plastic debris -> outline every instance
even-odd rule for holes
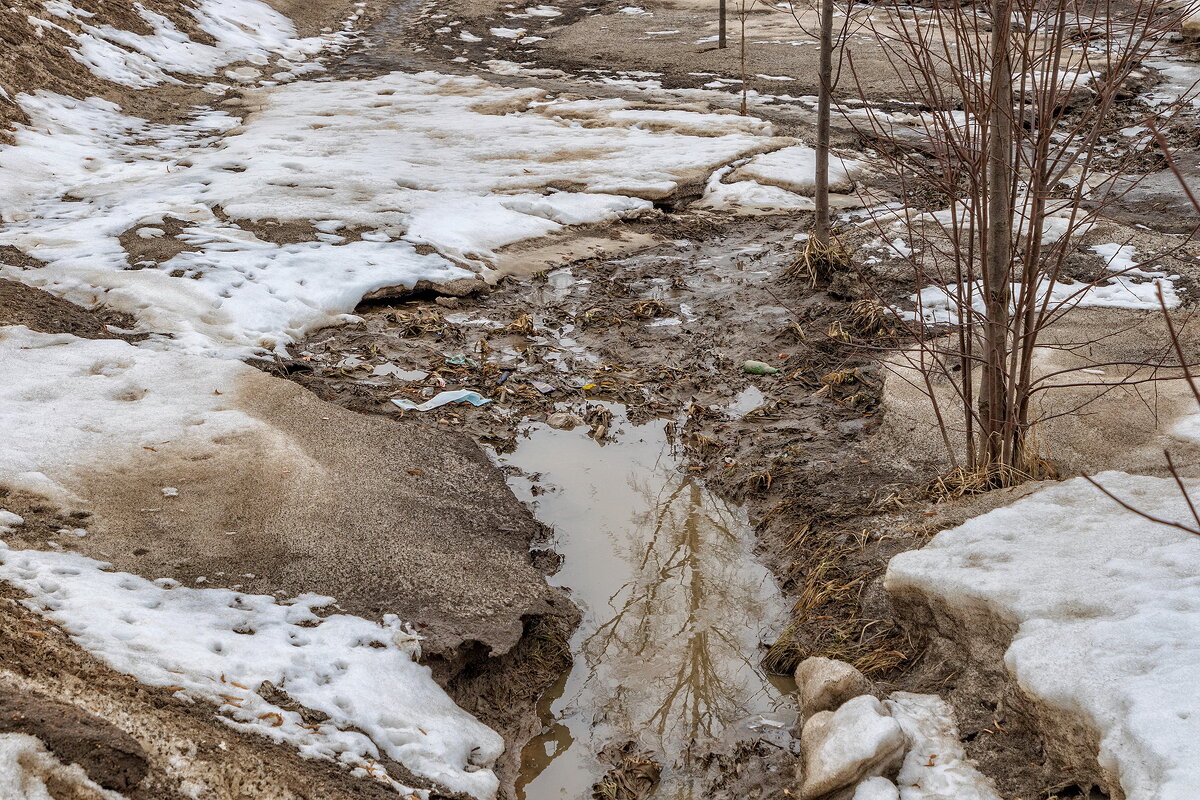
[[[492,402],[492,399],[484,398],[477,392],[469,390],[456,390],[439,393],[429,400],[419,405],[404,399],[394,398],[390,401],[400,408],[406,410],[413,410],[424,412],[449,404],[466,402],[474,406],[480,406]]]
[[[374,367],[372,374],[376,376],[390,376],[395,377],[401,380],[414,381],[423,380],[428,377],[428,373],[421,370],[406,370],[391,363],[386,363]]]
[[[749,360],[743,363],[743,372],[750,374],[762,375],[777,374],[780,370],[761,361]]]
[[[473,368],[478,366],[477,363],[465,355],[459,355],[446,356],[445,361],[448,365],[457,366],[464,366]]]
[[[528,382],[532,387],[543,395],[549,394],[556,391],[556,387],[544,382],[535,380]]]

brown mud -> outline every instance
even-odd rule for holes
[[[933,533],[1014,495],[951,499],[927,490],[940,465],[893,458],[875,437],[883,417],[881,352],[903,343],[860,287],[845,279],[816,284],[790,274],[808,218],[798,214],[748,220],[692,212],[681,206],[598,234],[595,257],[512,252],[506,271],[527,277],[503,280],[491,290],[457,297],[426,286],[407,298],[371,300],[360,309],[362,322],[318,332],[264,368],[297,381],[324,399],[359,412],[400,417],[404,423],[460,431],[502,454],[514,450],[521,424],[573,414],[602,441],[609,430],[601,401],[622,404],[633,422],[666,421],[681,450],[688,472],[723,500],[742,505],[756,529],[759,555],[794,603],[790,625],[765,658],[769,668],[785,674],[806,655],[825,655],[853,662],[887,690],[937,691],[959,702],[960,728],[968,750],[1007,798],[1038,798],[1070,785],[1016,712],[1003,704],[983,702],[989,687],[961,671],[961,659],[935,651],[899,619],[879,581],[891,555],[922,545]],[[210,714],[103,668],[3,591],[0,630],[8,645],[0,660],[15,673],[0,689],[41,692],[94,709],[159,747],[147,753],[151,774],[129,797],[181,797],[178,779],[165,777],[164,763],[191,741],[197,776],[229,769],[230,796],[269,797],[264,781],[291,773],[295,796],[384,797],[392,793],[255,737],[233,737]],[[650,45],[639,45],[625,62],[606,40],[593,52],[530,48],[502,41],[445,44],[440,20],[398,2],[333,73],[342,77],[421,68],[471,73],[483,59],[509,59],[569,73],[539,77],[488,75],[495,82],[640,99],[647,69],[661,87],[696,88],[714,76],[692,75],[679,63],[656,67]],[[501,659],[478,649],[440,655],[430,663],[460,705],[502,733],[511,745],[499,772],[506,787],[514,784],[522,743],[542,732],[534,710],[539,698],[571,664],[566,646],[574,621],[565,617],[527,618],[521,641]],[[186,86],[138,93],[99,83],[62,52],[62,37],[35,38],[0,11],[0,38],[20,43],[0,58],[0,83],[20,91],[47,89],[104,96],[153,121],[179,120],[193,104],[217,102]],[[786,798],[793,756],[774,744],[758,740],[705,756],[702,777],[709,798]],[[25,324],[40,330],[103,336],[133,325],[126,318],[80,309],[14,283],[0,282],[0,324]],[[437,390],[474,389],[494,401],[482,407],[448,406],[427,413],[399,411],[392,399],[420,402]],[[276,0],[272,4],[300,19],[302,36],[334,23],[338,6]],[[8,496],[4,504],[29,520],[30,537],[68,524],[32,499]],[[479,3],[449,9],[478,34],[509,21],[495,4]],[[132,265],[170,257],[166,239],[123,236]],[[583,12],[565,7],[562,18],[520,20],[530,33],[579,24]],[[786,134],[808,127],[807,108],[769,113]],[[304,241],[305,227],[277,229],[267,221],[254,227],[266,240]],[[702,71],[734,76],[727,57],[708,54]],[[741,365],[751,359],[769,363],[779,374],[748,375]],[[0,99],[0,131],[21,117]],[[737,90],[731,89],[710,104],[737,105]],[[553,570],[555,554],[536,551],[535,561]],[[781,88],[798,95],[810,88],[795,80]],[[129,10],[112,23],[136,30]],[[1184,227],[1187,215],[1177,209],[1171,225]],[[222,106],[237,113],[237,91]],[[857,134],[843,130],[843,145],[857,141]],[[45,68],[22,73],[25,62]],[[877,274],[875,289],[892,280]]]
[[[521,280],[505,280],[486,294],[471,297],[415,296],[407,300],[364,304],[361,322],[320,332],[293,348],[293,360],[275,366],[322,397],[358,411],[402,416],[408,423],[462,430],[502,454],[515,448],[520,424],[573,417],[602,440],[609,424],[600,402],[622,404],[633,422],[661,419],[671,425],[688,471],[725,500],[743,505],[757,529],[759,558],[771,567],[794,604],[791,623],[764,663],[785,675],[806,655],[825,655],[853,662],[876,680],[881,688],[951,692],[956,678],[953,666],[923,658],[923,645],[900,627],[879,581],[891,555],[920,545],[963,512],[935,503],[926,488],[937,466],[915,472],[879,454],[871,436],[881,421],[882,368],[868,348],[892,346],[900,341],[845,283],[817,286],[788,276],[806,219],[786,216],[749,220],[680,213],[628,226],[628,232],[656,236],[660,244],[630,256],[572,261]],[[1036,741],[993,709],[988,735],[979,714],[964,715],[964,737],[1007,796],[1025,797],[1062,783],[1036,752]],[[732,759],[760,777],[751,797],[784,797],[791,775],[771,767],[779,748],[739,745],[736,755],[712,753],[707,784],[715,797],[724,781],[746,788],[725,771]],[[494,401],[481,407],[450,405],[426,413],[398,411],[392,399],[421,402],[428,393],[462,388],[474,390]],[[780,374],[746,375],[741,365],[751,359],[770,363]],[[1010,733],[997,737],[994,721]]]

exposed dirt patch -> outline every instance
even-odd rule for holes
[[[138,269],[158,265],[184,252],[195,252],[200,249],[178,237],[190,227],[188,223],[168,216],[158,224],[141,224],[127,230],[119,236],[119,240],[127,255],[131,269]]]
[[[108,722],[75,706],[41,697],[0,689],[0,731],[33,735],[42,740],[62,762],[80,764],[92,780],[105,788],[121,792],[133,789],[145,778],[149,767],[145,752],[132,736]]]
[[[103,309],[89,310],[35,288],[10,280],[0,279],[0,325],[23,325],[31,329],[47,333],[69,333],[85,338],[119,338],[118,333],[111,330],[106,326],[124,330],[134,329],[136,322],[131,315]]]

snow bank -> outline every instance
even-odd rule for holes
[[[58,29],[76,43],[70,54],[100,79],[138,89],[164,83],[182,83],[174,75],[197,76],[214,74],[223,66],[242,61],[265,66],[274,55],[288,62],[280,66],[294,68],[325,48],[344,46],[350,40],[347,32],[361,15],[364,2],[339,31],[305,39],[298,38],[292,20],[258,0],[201,0],[188,10],[195,19],[196,28],[214,40],[212,44],[196,42],[170,19],[138,5],[135,11],[154,32],[142,35],[89,21],[96,15],[78,8],[66,0],[44,0],[42,17],[30,17],[40,27]]]
[[[414,661],[419,652],[418,636],[389,614],[382,625],[347,615],[322,616],[314,612],[334,599],[310,594],[284,601],[222,589],[191,589],[167,580],[152,582],[131,574],[106,571],[107,565],[73,553],[8,550],[0,543],[0,578],[30,594],[25,605],[61,625],[75,642],[112,667],[152,686],[174,688],[179,695],[218,704],[220,717],[231,726],[295,746],[305,756],[333,760],[410,793],[388,775],[378,760],[387,757],[448,789],[486,799],[495,796],[499,782],[489,768],[503,750],[502,737],[456,706],[432,678],[430,670]],[[265,680],[287,696],[261,686]],[[313,711],[300,711],[287,698]]]
[[[1192,800],[1200,783],[1200,645],[1195,625],[1200,616],[1200,536],[1150,522],[1119,508],[1080,478],[1055,485],[940,534],[926,548],[894,557],[884,583],[893,595],[918,595],[970,617],[979,608],[1010,622],[1017,629],[1004,663],[1022,691],[1079,727],[1099,734],[1098,766],[1113,784],[1119,784],[1128,800]],[[1171,480],[1108,472],[1096,479],[1127,502],[1168,519],[1190,521],[1185,502]]]
[[[26,734],[6,733],[0,735],[0,796],[8,800],[54,800],[68,795],[76,800],[124,800],[124,795],[103,788],[92,781],[81,767],[75,764],[65,765],[54,756],[39,739]]]
[[[46,93],[18,98],[33,122],[16,133],[17,145],[0,149],[0,241],[15,246],[49,263],[36,271],[0,266],[0,273],[88,305],[97,302],[135,314],[143,328],[172,335],[172,348],[239,355],[276,349],[351,312],[365,293],[386,287],[455,280],[489,267],[501,247],[560,231],[566,226],[608,221],[644,210],[688,186],[701,185],[718,166],[772,147],[769,124],[740,116],[633,108],[621,101],[559,100],[537,90],[500,88],[477,78],[393,74],[375,80],[292,84],[254,94],[259,108],[242,124],[220,112],[199,113],[189,125],[161,126],[124,115],[116,106],[96,98],[80,101]],[[166,216],[189,224],[181,238],[191,249],[162,262],[131,263],[117,236],[135,227],[160,225]],[[282,245],[264,241],[246,228],[263,218],[312,224],[313,241]],[[341,234],[351,227],[363,240]]]
[[[220,439],[255,431],[271,434],[268,426],[231,406],[240,374],[254,369],[235,361],[209,359],[136,347],[119,340],[83,340],[67,334],[41,334],[22,327],[0,327],[0,428],[5,431],[4,447],[0,449],[0,484],[27,489],[64,502],[75,499],[70,488],[77,476],[139,453],[183,450],[199,458],[216,451]],[[8,516],[0,516],[0,526],[19,524]]]

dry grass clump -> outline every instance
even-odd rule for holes
[[[666,316],[669,312],[668,308],[660,301],[656,299],[646,299],[630,304],[626,309],[635,317],[641,319],[648,319]]]
[[[849,537],[817,530],[810,524],[804,524],[790,542],[791,549],[799,554],[795,567],[801,574],[799,596],[793,609],[793,620],[763,659],[763,667],[772,673],[791,674],[800,661],[811,656],[822,656],[848,662],[869,676],[884,674],[895,669],[908,659],[907,642],[891,621],[864,617],[862,611],[863,592],[883,571],[885,564],[863,566],[862,562],[867,540],[865,531]]]
[[[500,329],[499,332],[510,334],[526,336],[532,336],[536,329],[531,315],[527,313],[523,313],[512,322]]]
[[[829,282],[836,274],[850,270],[852,262],[850,251],[832,236],[827,244],[823,244],[814,237],[809,237],[806,241],[804,247],[797,255],[784,273],[788,279],[807,282],[810,287],[814,287],[820,282]]]
[[[1056,479],[1059,475],[1050,462],[1037,456],[1030,449],[1024,468],[1019,468],[1000,463],[990,463],[977,468],[958,467],[932,481],[925,489],[927,496],[939,503],[967,496],[985,493],[996,489],[1013,487],[1032,480]]]

